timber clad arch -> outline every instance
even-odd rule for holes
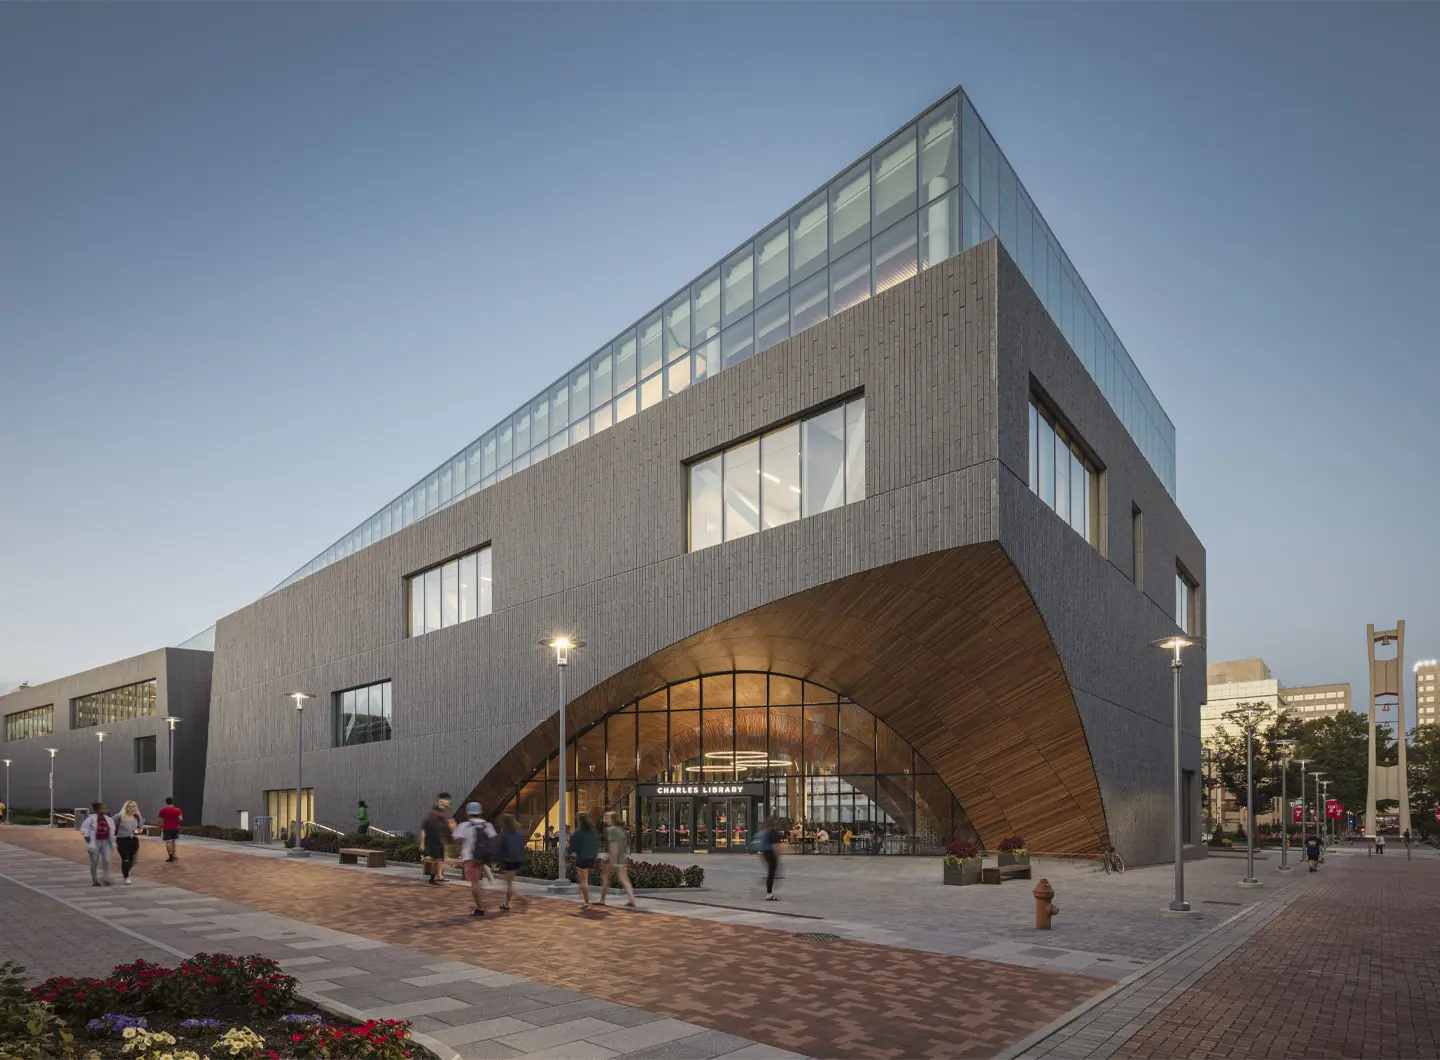
[[[568,704],[567,728],[576,734],[621,706],[668,685],[720,671],[767,671],[811,680],[862,706],[913,746],[952,791],[982,842],[993,850],[1006,835],[1024,835],[1032,851],[1099,854],[1109,842],[1105,815],[1086,737],[1069,685],[1045,624],[1011,560],[993,543],[940,552],[878,568],[795,594],[719,623],[658,652],[595,686]],[[558,726],[552,717],[526,735],[478,784],[470,796],[488,807],[505,802],[554,750]]]

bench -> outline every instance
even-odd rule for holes
[[[1028,880],[1032,879],[1031,866],[1027,865],[1011,865],[1000,867],[983,867],[981,883],[999,885],[1006,879],[1014,878]]]
[[[340,864],[357,864],[362,857],[367,868],[384,868],[387,864],[387,853],[383,850],[368,848],[341,848],[338,853]]]

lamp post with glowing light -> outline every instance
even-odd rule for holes
[[[541,645],[554,651],[559,674],[559,760],[558,777],[559,785],[557,851],[557,877],[553,889],[563,891],[569,889],[566,877],[567,828],[566,713],[566,670],[568,666],[570,652],[584,646],[584,642],[562,635],[557,635],[541,641]]]
[[[1301,822],[1302,826],[1301,833],[1303,843],[1304,832],[1306,821],[1305,807],[1307,787],[1307,763],[1313,760],[1302,758],[1295,760],[1300,764],[1302,772],[1302,782],[1300,806],[1301,810]]]
[[[5,771],[5,803],[4,822],[8,825],[10,818],[10,767],[13,761],[7,758],[3,760]]]
[[[1282,837],[1281,863],[1277,871],[1287,872],[1291,870],[1288,864],[1288,850],[1289,822],[1285,819],[1289,812],[1287,792],[1288,754],[1296,745],[1296,741],[1292,739],[1281,739],[1274,742],[1281,756],[1282,802],[1281,819]]]
[[[301,800],[303,779],[303,712],[306,700],[314,699],[313,695],[301,692],[292,692],[285,695],[294,702],[297,721],[297,777],[295,789],[294,821],[292,834],[294,841],[294,847],[286,850],[287,856],[298,857],[308,857],[310,852],[301,847],[301,828],[303,820],[302,804]]]
[[[181,719],[171,716],[167,716],[166,720],[168,728],[168,742],[167,755],[170,778],[170,788],[172,799],[175,795],[175,766],[174,751],[175,729]]]
[[[1320,782],[1321,791],[1317,805],[1317,818],[1323,809],[1325,816],[1320,821],[1320,826],[1326,845],[1331,845],[1331,840],[1327,800],[1328,788],[1333,781],[1327,779]]]
[[[103,802],[103,745],[107,733],[98,730],[95,734],[97,741],[97,802]]]
[[[1319,770],[1310,772],[1310,778],[1314,781],[1317,805],[1316,812],[1316,823],[1315,834],[1320,835],[1320,816],[1319,818],[1320,804],[1321,778],[1327,774]],[[1323,836],[1321,836],[1322,848],[1323,846]]]
[[[57,748],[47,748],[50,762],[49,769],[50,818],[49,823],[49,827],[55,827],[54,797],[54,760],[57,753]]]
[[[1254,835],[1256,827],[1255,792],[1253,777],[1253,739],[1258,718],[1267,708],[1261,703],[1244,703],[1225,713],[1227,717],[1236,718],[1245,728],[1246,739],[1247,793],[1247,873],[1238,886],[1246,888],[1257,888],[1265,886],[1254,876]]]
[[[1199,916],[1185,899],[1183,857],[1183,814],[1186,810],[1182,801],[1181,728],[1181,695],[1180,688],[1183,648],[1204,645],[1200,637],[1170,636],[1154,642],[1150,646],[1171,652],[1171,667],[1173,678],[1173,701],[1172,724],[1173,750],[1173,831],[1175,897],[1161,915],[1173,917],[1190,917]]]

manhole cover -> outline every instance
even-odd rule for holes
[[[841,936],[832,933],[818,932],[804,932],[802,933],[797,933],[797,937],[805,941],[825,942],[842,941]]]

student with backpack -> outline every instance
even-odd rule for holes
[[[484,880],[489,871],[492,843],[496,835],[495,829],[483,818],[481,805],[472,801],[466,807],[466,819],[455,828],[454,838],[461,843],[461,854],[465,878],[470,885],[475,907],[471,916],[484,916]]]
[[[80,836],[85,840],[93,886],[108,886],[112,884],[110,867],[111,855],[115,848],[116,825],[114,819],[107,814],[103,802],[92,803],[92,813],[86,816],[79,829]],[[96,869],[103,865],[103,882]]]

